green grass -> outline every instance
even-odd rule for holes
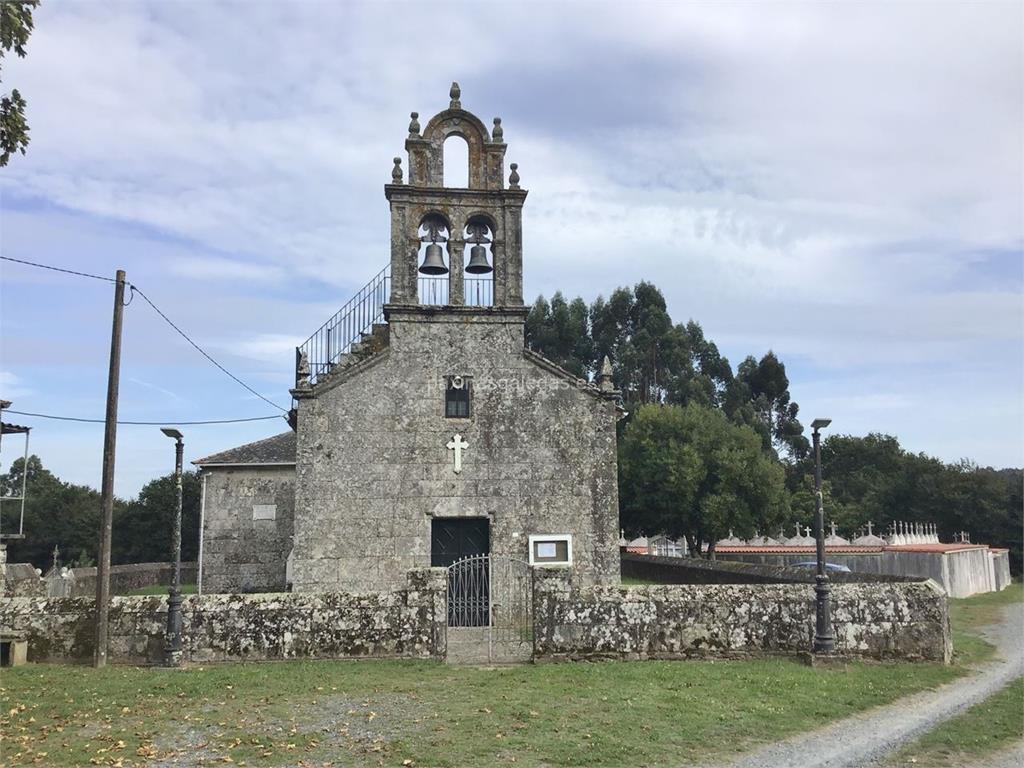
[[[989,698],[971,708],[961,715],[948,721],[901,750],[890,762],[895,765],[912,764],[921,768],[941,768],[958,765],[968,765],[979,758],[1008,747],[1024,738],[1024,678],[1018,678]]]
[[[844,668],[815,669],[783,659],[721,662],[621,662],[546,664],[494,669],[462,668],[417,661],[308,661],[225,665],[174,670],[112,667],[97,671],[87,667],[35,665],[3,670],[0,682],[0,765],[142,765],[159,759],[189,765],[295,765],[455,767],[473,765],[560,768],[564,766],[676,766],[726,757],[956,679],[979,654],[958,654],[955,665],[853,663]],[[1018,584],[1013,592],[955,601],[953,616],[957,633],[967,639],[1001,607],[1024,596]]]
[[[955,678],[957,669],[929,664],[900,665],[856,664],[845,670],[816,670],[784,659],[741,662],[638,662],[555,664],[495,669],[455,668],[428,662],[295,662],[228,665],[179,671],[111,667],[101,671],[80,667],[31,665],[6,671],[0,684],[5,759],[9,764],[86,765],[93,759],[130,765],[180,750],[198,763],[230,757],[235,764],[278,765],[285,761],[340,764],[402,766],[407,759],[420,766],[510,765],[523,766],[664,766],[736,752],[767,738],[776,739]]]
[[[154,585],[152,586],[140,588],[126,594],[136,596],[157,595],[164,595],[168,593],[169,586],[164,585]],[[181,594],[196,594],[196,584],[181,584]]]

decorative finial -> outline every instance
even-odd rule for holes
[[[401,166],[401,158],[396,157],[393,159],[394,165],[391,175],[394,184],[402,184],[403,172]]]
[[[52,568],[55,570],[59,568],[60,564],[60,553],[59,546],[55,544],[52,555]]]
[[[518,166],[515,162],[510,165],[511,172],[509,178],[509,184],[511,189],[519,189],[520,176],[517,170]]]
[[[308,356],[306,351],[300,352],[296,372],[296,389],[310,389],[310,366]]]
[[[412,137],[419,136],[421,128],[418,119],[418,112],[411,112],[411,120],[409,126],[409,135]]]
[[[492,140],[497,143],[503,142],[503,129],[501,125],[501,118],[498,117],[493,118]]]
[[[451,100],[449,109],[461,109],[461,101],[460,103],[461,90],[458,82],[453,81],[450,91],[450,96]]]
[[[614,385],[612,380],[613,370],[608,356],[606,355],[603,360],[598,377],[598,387],[601,391],[610,392],[614,390]]]

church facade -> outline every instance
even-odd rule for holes
[[[198,460],[204,479],[202,591],[369,591],[394,589],[404,583],[409,568],[449,565],[467,556],[489,554],[566,567],[580,584],[613,584],[619,581],[616,421],[622,413],[607,369],[592,383],[578,379],[524,346],[522,210],[526,197],[514,163],[506,186],[504,131],[497,117],[491,130],[461,106],[459,88],[453,84],[449,107],[421,126],[414,112],[407,139],[408,181],[397,157],[385,193],[391,212],[391,264],[298,350],[292,432]],[[468,188],[444,185],[444,144],[454,136],[468,144]]]

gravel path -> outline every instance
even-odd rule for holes
[[[1020,768],[1024,763],[1024,742],[1021,742],[1006,750],[1001,751],[993,755],[988,756],[979,762],[970,764],[964,768]]]
[[[1005,608],[1003,621],[984,630],[985,637],[997,646],[999,658],[981,667],[973,674],[934,690],[917,694],[838,722],[830,726],[771,745],[729,764],[733,768],[870,768],[881,765],[891,753],[949,718],[982,701],[1015,678],[1024,675],[1024,611],[1019,604]]]

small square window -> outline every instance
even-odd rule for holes
[[[450,376],[447,381],[445,395],[445,418],[469,418],[470,414],[471,389],[469,378],[462,376]]]

